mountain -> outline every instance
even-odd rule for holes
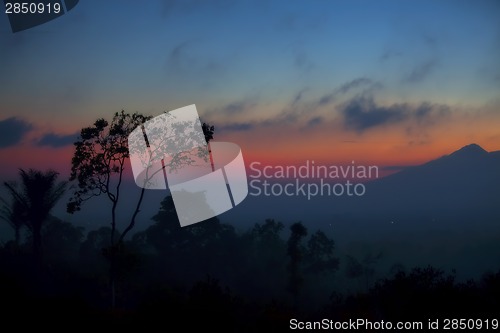
[[[303,196],[249,196],[237,207],[219,216],[222,221],[233,225],[238,229],[245,231],[256,223],[263,223],[266,218],[273,218],[288,225],[297,221],[303,222],[310,232],[320,229],[335,240],[337,253],[346,253],[357,258],[364,258],[381,253],[383,258],[376,264],[380,272],[388,271],[395,262],[407,267],[430,265],[444,269],[456,269],[463,278],[469,278],[488,270],[498,270],[500,231],[500,151],[488,152],[473,143],[447,155],[417,166],[409,167],[397,173],[365,184],[366,190],[364,196],[316,196],[310,200]]]
[[[491,225],[500,226],[500,152],[487,152],[477,144],[471,144],[449,154],[420,165],[406,168],[395,174],[366,183],[366,190],[364,196],[315,196],[309,200],[304,196],[267,196],[263,194],[256,196],[249,195],[240,205],[220,216],[221,220],[244,229],[256,223],[261,223],[267,218],[273,218],[288,223],[299,221],[320,227],[333,225],[353,229],[356,233],[362,228],[369,232],[391,222],[405,224],[409,226],[448,226],[460,224],[467,225]]]
[[[377,216],[398,218],[425,217],[434,219],[441,218],[469,218],[493,219],[499,217],[500,203],[500,152],[493,152],[489,153],[475,143],[464,147],[452,153],[418,166],[410,167],[390,176],[366,184],[366,194],[364,200],[357,202],[358,212]]]

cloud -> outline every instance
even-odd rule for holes
[[[304,93],[309,89],[305,88],[301,90],[295,95],[291,104],[292,107],[296,106],[303,98],[304,94]]]
[[[389,60],[395,58],[400,57],[404,54],[402,52],[391,50],[386,50],[381,56],[379,60],[381,61],[379,62],[385,62]]]
[[[445,105],[438,105],[427,102],[422,102],[415,110],[415,117],[418,123],[428,125],[434,122],[451,114],[451,110],[449,106]]]
[[[175,75],[179,79],[195,76],[198,77],[203,74],[214,74],[221,75],[225,67],[221,64],[223,63],[227,66],[228,61],[224,59],[219,59],[215,56],[209,55],[206,51],[209,47],[208,41],[201,39],[191,39],[177,44],[171,49],[166,58],[166,70],[169,75]]]
[[[430,60],[426,61],[414,67],[412,71],[403,79],[403,81],[411,83],[417,83],[422,81],[430,75],[434,70],[437,66],[437,62],[434,58]]]
[[[222,125],[217,127],[216,130],[220,130],[221,132],[228,131],[246,131],[251,130],[255,128],[256,124],[251,122],[246,122],[244,123],[234,123]]]
[[[382,86],[382,84],[367,78],[361,77],[347,82],[334,89],[329,93],[321,96],[317,98],[313,98],[306,100],[304,98],[305,93],[310,89],[306,87],[302,89],[294,95],[289,105],[283,109],[280,113],[268,119],[261,121],[257,125],[263,125],[268,126],[278,124],[297,122],[302,118],[310,118],[307,122],[307,127],[318,125],[326,120],[316,114],[321,111],[319,108],[335,103],[346,94],[352,91],[360,88],[364,88],[361,92],[362,95],[371,93]]]
[[[438,43],[438,39],[434,36],[431,35],[427,33],[424,33],[422,36],[423,41],[426,46],[431,49],[435,49],[437,47]]]
[[[257,105],[257,103],[253,101],[247,100],[243,100],[241,101],[237,101],[227,104],[221,108],[217,110],[217,112],[221,112],[228,115],[240,114],[253,108]]]
[[[40,139],[37,143],[38,146],[48,146],[56,148],[65,147],[63,146],[72,145],[77,139],[79,134],[61,135],[53,133],[47,133],[41,138]]]
[[[312,127],[322,124],[324,119],[323,118],[318,116],[311,119],[307,122],[307,127]]]
[[[189,54],[188,49],[190,44],[192,44],[192,41],[185,41],[178,44],[172,49],[168,55],[168,59],[167,61],[170,67],[172,67],[176,69],[181,67],[192,65],[190,64],[196,60]]]
[[[375,89],[382,87],[380,83],[367,78],[361,77],[347,82],[336,88],[332,92],[316,98],[305,100],[304,95],[310,89],[306,87],[302,89],[295,94],[288,105],[280,112],[266,119],[257,120],[253,121],[229,123],[220,127],[221,130],[236,131],[245,131],[262,126],[271,126],[296,123],[301,122],[302,127],[309,128],[314,127],[327,121],[320,113],[319,108],[336,102],[346,94],[360,88],[365,88],[358,94],[361,95],[371,94]],[[216,110],[210,110],[210,113],[219,113],[229,115],[241,114],[258,106],[254,98],[230,103]]]
[[[309,72],[314,66],[313,62],[312,62],[307,54],[304,50],[296,50],[294,53],[294,64],[297,69],[304,72]]]
[[[361,132],[371,128],[387,124],[400,122],[408,118],[408,107],[404,104],[395,104],[389,107],[379,106],[376,105],[372,97],[359,96],[352,99],[342,108],[341,112],[344,118],[344,122],[347,128]]]
[[[372,80],[367,78],[361,77],[350,81],[345,83],[331,92],[320,97],[317,103],[318,106],[324,106],[334,102],[342,95],[347,93],[352,90],[362,87],[367,87],[368,85],[368,90],[372,90],[381,86],[381,84]]]
[[[16,145],[18,143],[22,140],[25,135],[33,129],[33,126],[29,123],[25,121],[15,117],[11,117],[0,121],[0,148],[4,148]]]
[[[427,126],[444,119],[451,114],[450,108],[445,105],[441,105],[424,102],[416,106],[405,103],[397,103],[387,106],[381,106],[376,104],[372,96],[358,95],[339,108],[344,119],[344,123],[347,128],[358,132],[362,132],[369,129],[381,126],[399,123],[408,120],[413,120],[417,126]]]
[[[257,98],[253,99],[249,99],[237,101],[232,102],[217,108],[212,108],[207,111],[207,117],[205,118],[209,124],[218,124],[217,119],[214,119],[214,115],[221,115],[225,118],[231,118],[249,111],[256,107],[259,104],[255,101]],[[232,122],[229,122],[221,124],[216,127],[216,132],[223,131],[246,131],[254,128],[258,124],[257,122],[237,121],[233,118]]]

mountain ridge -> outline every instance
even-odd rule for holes
[[[381,215],[391,214],[395,212],[399,215],[415,215],[419,214],[430,215],[484,215],[491,216],[491,212],[499,216],[500,196],[500,153],[489,153],[477,144],[471,144],[463,147],[452,153],[417,166],[410,167],[389,176],[375,180],[367,184],[367,194],[365,199],[358,202],[359,209],[365,212]]]

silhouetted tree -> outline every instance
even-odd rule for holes
[[[14,243],[16,247],[20,247],[20,241],[21,231],[22,227],[26,225],[26,212],[21,203],[17,200],[12,200],[10,203],[0,197],[0,201],[2,202],[2,206],[0,210],[0,218],[7,222],[14,230],[15,234]]]
[[[312,234],[307,244],[307,263],[306,271],[314,273],[318,273],[337,270],[339,265],[339,259],[334,257],[334,253],[335,243],[332,239],[329,239],[323,231],[319,230],[313,234]]]
[[[289,269],[290,274],[289,279],[288,289],[294,298],[296,305],[297,305],[300,288],[303,283],[303,279],[300,272],[300,264],[302,260],[304,251],[303,247],[301,246],[301,242],[304,237],[307,236],[307,230],[300,221],[291,225],[290,229],[291,233],[287,243],[287,253],[290,258]]]
[[[210,143],[210,142],[213,138],[213,135],[215,130],[214,126],[212,126],[206,123],[204,123],[202,124],[202,128],[205,138],[205,139],[208,145],[209,155],[210,153],[210,159],[212,170],[213,171],[215,171],[214,161],[213,161],[211,148]]]
[[[132,239],[132,245],[149,258],[148,262],[151,266],[143,268],[154,270],[154,274],[163,280],[186,282],[191,279],[196,280],[207,274],[223,274],[231,269],[231,265],[238,265],[238,258],[236,248],[239,248],[236,234],[233,227],[222,223],[215,217],[208,220],[183,227],[179,223],[172,197],[168,195],[161,203],[160,211],[152,219],[156,222],[144,231],[136,233]],[[169,269],[176,266],[175,270]]]
[[[245,289],[252,290],[251,296],[257,299],[261,299],[269,297],[277,298],[282,296],[287,293],[285,288],[276,288],[276,286],[282,285],[287,276],[287,260],[284,260],[287,255],[286,241],[283,239],[281,234],[284,229],[284,224],[273,219],[267,219],[262,223],[257,223],[248,231],[240,236],[238,245],[242,252],[236,254],[240,257],[236,261],[238,269],[236,281],[241,281],[240,287]],[[248,280],[248,276],[253,277]]]
[[[110,242],[113,247],[115,243],[115,238],[117,218],[117,210],[121,195],[121,189],[124,171],[127,167],[125,164],[129,157],[128,142],[128,137],[132,131],[150,118],[138,113],[130,114],[123,111],[115,113],[111,123],[101,117],[93,125],[82,129],[78,141],[74,142],[75,148],[72,164],[70,180],[77,181],[77,186],[67,205],[67,212],[72,213],[80,210],[84,202],[96,196],[104,195],[111,203],[111,227]],[[133,226],[141,205],[145,189],[141,189],[136,208],[131,217],[128,230]],[[123,232],[120,239],[124,237],[127,232]]]
[[[84,241],[81,243],[79,253],[80,260],[79,261],[82,265],[84,270],[93,272],[95,274],[106,274],[106,269],[108,269],[106,259],[103,255],[103,250],[109,247],[109,242],[111,234],[111,228],[108,226],[103,226],[96,230],[93,230],[88,233]]]
[[[80,210],[85,201],[102,194],[111,202],[111,244],[115,245],[115,239],[118,205],[120,201],[120,193],[126,162],[130,156],[128,144],[128,138],[134,129],[152,118],[138,113],[130,114],[122,111],[115,113],[111,123],[102,118],[98,119],[93,126],[81,129],[79,141],[75,142],[75,152],[72,160],[71,181],[77,181],[77,187],[67,206],[68,213],[73,213]],[[133,228],[142,203],[145,191],[144,186],[140,191],[138,199],[128,225],[120,235],[118,241],[122,242],[126,236]],[[176,144],[176,134],[183,133],[186,127],[181,124],[174,129],[180,133],[172,133],[171,137],[160,144],[165,145]],[[183,153],[179,153],[179,156],[172,157],[171,168],[177,163],[186,164],[194,163]],[[202,128],[207,142],[213,138],[214,127],[204,123]],[[152,132],[161,132],[163,128],[156,128]],[[157,154],[162,154],[163,149],[157,148]],[[148,159],[157,158],[151,154]]]
[[[353,279],[359,278],[363,276],[365,280],[365,288],[368,290],[375,274],[375,264],[383,257],[381,252],[375,255],[370,253],[366,254],[361,261],[352,256],[348,255],[346,257],[346,276]]]
[[[146,186],[142,186],[127,225],[116,240],[117,226],[117,212],[118,206],[121,201],[121,189],[126,163],[130,159],[129,135],[139,126],[152,118],[138,113],[129,114],[123,111],[115,113],[113,119],[109,122],[101,117],[93,125],[82,129],[79,138],[75,143],[75,152],[72,160],[71,181],[77,181],[77,186],[67,206],[68,213],[73,213],[80,210],[84,202],[96,196],[104,195],[111,204],[111,228],[109,248],[103,249],[103,253],[110,263],[110,283],[112,291],[112,307],[115,307],[115,293],[114,289],[115,275],[118,263],[123,261],[120,255],[125,255],[124,246],[124,240],[127,234],[134,228],[143,200]],[[169,146],[173,144],[189,147],[191,138],[189,134],[189,124],[176,123],[171,129],[173,133],[164,134],[163,123],[159,124],[155,123],[149,127],[148,137],[139,139],[144,140],[150,149],[145,152],[135,152],[143,155],[146,167],[152,161],[163,160],[165,151],[170,151]],[[190,152],[182,152],[170,157],[171,161],[167,164],[172,168],[195,162],[189,156]],[[213,134],[213,126],[206,125],[205,139],[211,138]],[[157,173],[167,166],[163,166],[152,174],[147,174],[145,184]],[[209,158],[198,151],[193,154],[198,157]],[[149,146],[149,142],[155,142],[156,147],[154,149]],[[182,143],[177,141],[182,137]]]
[[[121,190],[124,172],[127,166],[125,164],[129,157],[128,137],[135,128],[140,126],[150,118],[138,113],[129,114],[123,111],[115,113],[111,123],[102,118],[95,121],[93,125],[82,129],[78,140],[74,143],[75,149],[72,164],[70,180],[78,183],[67,205],[67,212],[72,213],[80,210],[83,203],[92,198],[103,195],[111,202],[111,227],[109,249],[102,249],[110,263],[110,283],[112,298],[112,307],[115,307],[115,277],[117,260],[114,256],[120,254],[121,245],[116,242],[115,236],[117,228],[117,210],[121,197]],[[133,227],[143,199],[145,189],[142,187],[133,212],[128,223],[128,226],[119,238],[118,243],[122,242],[125,236]]]
[[[42,236],[44,248],[44,252],[46,255],[46,260],[59,263],[62,262],[68,263],[73,262],[77,259],[83,237],[84,228],[75,226],[69,222],[65,222],[56,217],[51,216],[45,224],[42,230]]]
[[[59,182],[57,180],[59,174],[55,171],[51,170],[44,172],[38,170],[30,169],[27,171],[20,169],[19,174],[21,181],[19,185],[15,182],[5,182],[4,184],[7,188],[13,200],[13,207],[17,210],[16,214],[19,214],[25,218],[26,224],[31,232],[33,240],[33,250],[36,261],[40,264],[42,255],[42,228],[52,209],[64,193],[66,188],[67,182],[63,181]]]
[[[202,126],[203,134],[204,132],[205,139],[207,142],[208,144],[212,139],[213,141],[213,136],[215,131],[215,127],[212,125],[207,124],[209,123],[203,123]]]
[[[364,269],[362,264],[354,257],[350,255],[348,255],[347,254],[345,263],[346,267],[345,273],[347,277],[352,279],[359,278],[363,273]]]
[[[407,319],[416,316],[427,316],[425,317],[451,315],[456,312],[456,308],[458,304],[463,303],[458,307],[462,309],[467,301],[460,300],[460,295],[461,291],[455,282],[455,274],[447,274],[442,270],[429,266],[422,268],[418,267],[413,269],[408,273],[401,271],[397,273],[391,278],[386,278],[378,281],[370,291],[370,296],[376,300],[380,311],[389,317],[396,319]],[[406,311],[410,306],[414,310],[411,312]],[[470,309],[465,313],[470,314]]]
[[[284,225],[280,222],[278,222],[273,219],[266,219],[263,225],[256,223],[251,231],[251,234],[253,238],[259,241],[260,245],[276,243],[281,239],[280,234],[284,227]]]
[[[266,219],[264,224],[256,223],[250,231],[249,237],[251,237],[252,245],[252,251],[254,254],[253,260],[263,265],[263,267],[266,271],[274,267],[283,261],[283,253],[285,246],[280,234],[284,228],[283,224],[272,219]]]

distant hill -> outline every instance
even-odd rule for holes
[[[469,218],[473,217],[489,219],[500,216],[500,151],[489,153],[476,144],[470,144],[450,154],[418,166],[410,167],[390,176],[376,180],[367,184],[366,197],[360,202],[354,203],[357,207],[356,211],[363,215],[367,214],[387,217],[391,216],[398,217],[423,216],[434,218],[453,217]],[[354,208],[351,204],[347,207]]]
[[[420,165],[406,168],[395,174],[366,183],[366,194],[360,197],[336,196],[317,196],[309,200],[303,196],[249,196],[237,207],[219,216],[222,221],[244,230],[256,223],[263,223],[265,218],[273,218],[286,224],[301,220],[311,232],[319,228],[335,240],[338,251],[361,258],[382,253],[382,259],[377,263],[379,271],[387,271],[396,263],[400,263],[405,267],[419,266],[431,264],[444,269],[456,269],[465,278],[473,277],[480,272],[498,269],[500,233],[500,152],[488,152],[476,144],[471,144],[449,154]],[[345,258],[341,258],[341,262],[346,263]]]
[[[303,196],[248,196],[241,205],[230,211],[221,215],[222,220],[239,222],[235,225],[247,225],[262,221],[266,218],[274,218],[285,221],[302,221],[309,223],[329,225],[330,221],[352,226],[357,221],[362,223],[369,222],[375,227],[378,223],[405,222],[408,226],[423,225],[431,223],[437,226],[464,223],[469,225],[491,223],[500,226],[500,151],[488,152],[476,144],[471,144],[449,154],[420,165],[406,168],[392,175],[366,183],[366,194],[360,197],[336,196],[317,196],[309,200]]]

